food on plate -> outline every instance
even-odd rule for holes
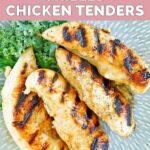
[[[53,123],[55,128],[57,132],[60,136],[66,143],[71,150],[107,150],[108,148],[108,139],[105,133],[100,126],[99,123],[97,116],[87,107],[83,101],[80,101],[76,92],[66,81],[62,76],[54,71],[46,69],[40,69],[35,71],[29,75],[26,81],[26,89],[25,93],[34,92],[38,94],[38,96],[42,98],[44,102],[47,111],[54,119]]]
[[[69,22],[56,27],[53,27],[46,30],[42,35],[45,39],[49,40],[58,44],[59,44],[67,49],[72,52],[87,60],[92,64],[97,67],[98,70],[100,74],[106,78],[114,81],[120,83],[122,83],[128,86],[133,92],[138,93],[144,93],[150,86],[150,73],[146,64],[142,58],[138,55],[130,48],[118,39],[113,39],[108,31],[109,30],[99,29],[94,26],[93,26],[78,22]]]
[[[35,57],[32,48],[28,48],[20,57],[19,59],[12,70],[9,67],[7,70],[6,80],[4,86],[2,90],[3,108],[3,114],[5,123],[11,135],[18,146],[23,150],[39,150],[39,149],[43,150],[47,149],[48,150],[54,150],[54,149],[58,150],[62,149],[67,150],[68,148],[65,143],[61,140],[57,133],[52,124],[53,118],[49,116],[44,107],[43,101],[37,95],[37,94],[32,92],[28,94],[24,94],[25,85],[25,81],[28,75],[36,69],[37,69]]]
[[[75,55],[68,51],[62,48],[58,48],[56,51],[56,57],[57,63],[59,66],[61,70],[61,72],[65,78],[77,91],[79,95],[80,99],[84,101],[90,109],[92,109],[102,120],[106,122],[111,129],[113,131],[117,133],[122,136],[127,137],[131,134],[135,126],[135,120],[134,120],[132,112],[126,96],[125,98],[124,95],[113,86],[111,82],[105,79],[101,76],[100,76],[95,67],[90,64],[85,60],[76,55]]]
[[[10,23],[10,26],[0,27],[0,38],[1,42],[0,47],[0,73],[5,73],[6,80],[2,90],[3,108],[3,114],[5,123],[12,137],[20,149],[27,150],[107,150],[109,145],[109,141],[107,136],[100,125],[98,117],[105,121],[111,130],[123,137],[127,137],[131,134],[135,127],[135,122],[133,113],[130,106],[130,102],[133,101],[133,93],[144,93],[150,86],[150,71],[147,65],[139,55],[121,41],[112,37],[109,29],[99,29],[94,26],[79,22],[53,21],[15,21]],[[1,99],[0,100],[0,109],[2,108]],[[0,85],[0,92],[2,86],[2,82]],[[30,45],[34,48],[28,48]]]

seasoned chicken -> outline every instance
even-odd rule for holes
[[[60,150],[65,149],[63,150],[68,150],[67,146],[65,144],[60,138],[53,127],[52,123],[53,119],[53,118],[49,117],[49,116],[44,107],[43,102],[36,94],[32,92],[28,94],[24,94],[23,92],[25,88],[25,81],[28,75],[37,68],[34,54],[32,48],[28,48],[21,56],[14,67],[10,73],[7,73],[7,78],[5,82],[5,84],[2,91],[3,107],[3,114],[5,122],[6,125],[11,135],[18,146],[23,150]]]
[[[126,97],[113,86],[111,82],[105,79],[99,75],[96,69],[96,68],[91,65],[85,60],[75,55],[68,51],[61,48],[56,49],[56,57],[57,63],[59,66],[63,75],[68,81],[77,91],[79,95],[80,99],[81,99],[86,103],[88,107],[94,111],[102,120],[106,122],[111,129],[113,131],[117,133],[122,136],[126,137],[130,135],[132,132],[135,126],[135,122],[133,116],[130,106]]]
[[[102,29],[102,30],[97,28],[93,26],[82,23],[76,22],[69,22],[60,26],[54,27],[51,28],[45,31],[42,35],[45,39],[55,42],[61,45],[70,51],[89,61],[92,64],[97,67],[98,70],[100,74],[106,78],[114,81],[117,82],[125,84],[130,87],[131,90],[136,93],[142,93],[146,91],[150,86],[150,73],[146,64],[141,57],[136,54],[131,48],[127,47],[124,43],[117,39],[112,39],[110,33],[106,30]]]
[[[53,116],[54,118],[53,124],[56,129],[57,132],[60,136],[66,143],[68,146],[70,150],[107,150],[108,148],[108,139],[105,133],[100,126],[98,120],[97,116],[87,107],[83,101],[80,101],[75,90],[66,82],[62,76],[55,72],[51,70],[45,69],[41,69],[34,72],[29,75],[26,81],[26,93],[31,92],[29,91],[35,92],[43,99],[47,112]]]

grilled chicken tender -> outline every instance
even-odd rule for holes
[[[18,146],[23,150],[60,150],[64,149],[66,150],[68,149],[64,142],[62,141],[56,132],[52,125],[53,118],[49,117],[49,116],[44,107],[43,102],[36,94],[32,92],[28,94],[24,94],[23,91],[25,87],[25,81],[28,75],[37,68],[34,54],[32,48],[29,48],[23,53],[10,73],[11,74],[7,73],[7,78],[5,82],[5,84],[2,91],[3,107],[3,114],[5,122],[6,125],[11,135]]]
[[[102,120],[106,122],[111,129],[113,131],[124,137],[127,137],[133,131],[135,124],[135,123],[131,109],[129,104],[126,98],[113,86],[112,86],[111,82],[105,79],[99,75],[96,69],[96,68],[91,65],[85,60],[84,60],[76,55],[75,55],[68,51],[61,48],[56,49],[56,57],[57,63],[59,66],[63,75],[69,82],[77,91],[79,95],[80,99],[81,99],[86,103],[88,107],[94,111]]]
[[[146,64],[141,57],[137,55],[131,48],[127,47],[124,43],[117,39],[113,40],[108,30],[101,29],[103,30],[97,28],[93,26],[82,23],[76,22],[70,22],[62,25],[61,26],[53,27],[45,31],[42,35],[45,39],[55,42],[61,45],[72,52],[87,60],[92,64],[97,67],[98,70],[100,74],[106,78],[114,81],[117,82],[125,84],[130,87],[131,90],[136,93],[144,93],[150,86],[150,73]]]
[[[66,143],[68,146],[70,150],[107,150],[108,148],[108,139],[106,135],[100,126],[98,120],[97,116],[87,107],[83,101],[80,101],[75,90],[66,82],[62,76],[55,72],[47,69],[41,69],[36,71],[29,75],[26,81],[26,93],[30,92],[31,91],[36,92],[43,100],[47,111],[54,119],[53,123],[55,128],[57,132],[60,136]]]

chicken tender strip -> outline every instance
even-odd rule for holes
[[[87,107],[83,101],[80,101],[75,90],[66,82],[62,76],[54,71],[46,69],[39,69],[41,70],[37,70],[29,75],[26,81],[26,93],[27,93],[31,91],[37,93],[43,100],[47,111],[54,119],[53,123],[56,130],[60,137],[65,141],[68,146],[70,150],[107,150],[108,148],[108,139],[105,133],[100,126],[99,123],[97,116]]]
[[[111,130],[124,137],[128,137],[132,132],[135,126],[135,121],[133,117],[133,114],[127,99],[111,84],[111,82],[105,79],[99,75],[96,68],[88,63],[87,61],[79,57],[64,49],[60,48],[59,47],[56,51],[56,57],[57,63],[59,66],[63,75],[68,81],[77,91],[79,95],[80,99],[81,99],[86,103],[88,107],[96,113],[100,118],[107,123]]]
[[[87,60],[92,64],[97,67],[98,70],[101,75],[110,80],[127,85],[134,93],[144,93],[150,86],[150,73],[147,65],[142,58],[138,55],[130,48],[118,39],[113,39],[108,31],[109,30],[102,29],[102,30],[90,25],[78,22],[69,22],[59,26],[48,29],[42,34],[43,38],[44,38],[53,42],[55,42],[64,47],[73,53],[74,53]]]
[[[33,71],[37,69],[36,62],[33,50],[32,48],[28,48],[20,57],[19,59],[12,70],[11,71],[10,67],[8,72],[8,66],[6,72],[6,80],[4,86],[2,90],[3,108],[3,114],[5,123],[11,135],[16,143],[19,147],[20,149],[25,150],[68,150],[68,148],[65,143],[61,140],[57,133],[52,124],[53,118],[49,116],[44,107],[43,102],[37,95],[37,94],[32,92],[28,94],[24,94],[23,92],[25,88],[25,81],[28,75]]]

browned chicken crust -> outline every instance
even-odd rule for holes
[[[130,87],[131,90],[136,93],[142,93],[146,91],[150,86],[150,73],[146,64],[140,56],[139,56],[130,48],[118,39],[112,39],[110,34],[108,31],[99,29],[93,26],[78,22],[69,22],[60,26],[54,27],[51,28],[45,31],[42,35],[45,39],[55,42],[61,45],[67,49],[85,59],[86,59],[92,64],[97,67],[98,70],[101,75],[108,79],[121,83],[125,84]]]
[[[5,84],[2,91],[3,105],[3,114],[6,125],[11,135],[18,146],[23,150],[68,150],[68,148],[65,143],[61,140],[57,133],[52,124],[53,118],[49,116],[44,107],[43,102],[35,93],[24,94],[23,92],[25,88],[25,81],[28,75],[37,68],[34,54],[32,48],[29,48],[23,53],[10,73],[7,78],[5,82]]]
[[[56,51],[56,59],[59,66],[63,75],[68,81],[77,91],[79,95],[80,99],[82,99],[88,106],[91,109],[104,121],[105,121],[112,130],[122,136],[126,137],[130,134],[131,134],[135,126],[135,122],[127,97],[125,97],[113,86],[111,82],[105,79],[99,75],[96,68],[88,63],[87,61],[81,58],[62,48],[58,48]]]
[[[59,137],[54,128],[52,123],[53,119],[53,118],[49,116],[44,107],[43,102],[37,95],[37,94],[30,92],[32,93],[25,95],[27,94],[20,93],[17,105],[16,105],[14,113],[14,118],[13,125],[17,130],[20,134],[23,139],[29,144],[30,148],[30,149],[37,150],[55,150],[53,149],[62,150],[68,150],[67,146],[66,145]]]
[[[39,69],[34,72],[28,76],[26,83],[26,88],[27,86],[26,93],[27,93],[31,91],[35,92],[43,99],[47,112],[53,116],[54,118],[53,124],[61,138],[67,143],[68,147],[72,150],[107,150],[108,148],[108,139],[105,133],[100,126],[98,120],[97,116],[87,107],[83,101],[80,101],[75,90],[67,83],[61,75],[53,71],[46,69]]]

